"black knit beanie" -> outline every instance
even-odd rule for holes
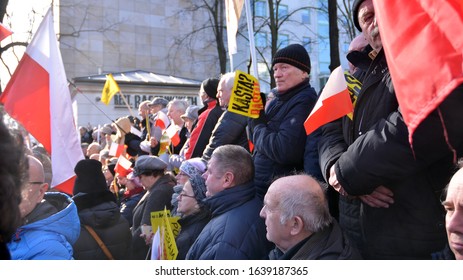
[[[354,24],[359,31],[362,31],[360,26],[359,24],[358,17],[359,7],[361,3],[365,1],[366,0],[355,0],[353,4],[352,9],[353,20]]]
[[[217,96],[217,90],[219,82],[219,80],[215,78],[211,78],[204,80],[202,83],[203,88],[207,95],[212,98],[217,99],[216,94]]]
[[[90,159],[86,159],[79,161],[73,171],[76,173],[76,179],[74,185],[73,191],[73,195],[76,195],[78,193],[96,193],[105,191],[109,191],[106,184],[106,180],[102,172],[102,166],[101,162],[96,160]]]
[[[292,44],[288,46],[277,51],[273,58],[272,67],[277,63],[286,63],[296,67],[310,74],[311,64],[309,56],[306,50],[302,45],[298,44]]]

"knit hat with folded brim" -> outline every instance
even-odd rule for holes
[[[277,51],[274,56],[272,62],[272,67],[277,63],[286,63],[298,68],[307,73],[310,74],[311,67],[311,63],[310,58],[306,50],[302,45],[298,44],[292,44],[288,46]]]

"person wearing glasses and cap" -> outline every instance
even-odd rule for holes
[[[43,167],[39,160],[32,156],[28,156],[29,168],[29,180],[23,187],[21,195],[22,199],[19,207],[23,223],[17,230],[12,239],[8,244],[12,259],[17,260],[60,260],[73,259],[73,246],[80,234],[80,223],[76,206],[72,199],[66,194],[57,192],[47,192],[48,188],[48,184],[44,182],[45,178]]]
[[[170,211],[172,207],[171,202],[174,187],[176,182],[173,176],[166,172],[167,164],[157,156],[142,155],[136,160],[134,168],[134,175],[139,177],[141,183],[146,190],[146,192],[133,211],[132,232],[132,259],[142,260],[149,257],[150,244],[152,240],[152,234],[147,234],[141,229],[151,226],[151,212],[161,211],[165,208]]]

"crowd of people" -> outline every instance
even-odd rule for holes
[[[462,117],[458,110],[463,105],[461,85],[439,107],[447,112],[443,117],[437,110],[426,117],[413,136],[413,150],[409,143],[409,134],[399,108],[382,43],[372,0],[355,0],[353,6],[353,21],[361,34],[352,41],[348,55],[350,75],[362,85],[352,98],[355,102],[353,115],[327,123],[307,136],[303,124],[319,98],[309,81],[311,69],[310,56],[302,45],[292,44],[277,51],[271,62],[276,86],[268,95],[258,118],[249,118],[228,110],[235,77],[234,72],[204,79],[199,91],[202,108],[180,99],[167,100],[159,97],[140,103],[138,117],[124,116],[95,130],[80,127],[82,148],[85,158],[74,167],[76,178],[72,195],[50,190],[51,164],[43,152],[29,150],[2,125],[0,149],[5,156],[1,158],[1,231],[0,257],[4,259],[150,259],[154,230],[151,226],[151,213],[166,209],[179,218],[180,230],[176,238],[177,259],[196,260],[231,259],[251,260],[330,259],[463,259],[463,174],[454,158],[463,154],[463,136],[451,134],[446,138],[436,134],[446,123],[449,133],[456,131]],[[116,167],[121,156],[130,161],[130,167],[122,169]],[[125,147],[121,155],[111,154],[113,144]],[[449,149],[448,139],[456,139],[455,150]]]

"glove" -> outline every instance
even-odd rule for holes
[[[263,109],[262,109],[259,114],[259,117],[255,119],[253,118],[249,118],[248,123],[248,125],[250,129],[252,134],[253,134],[254,130],[255,127],[260,124],[267,124],[267,118],[265,114],[265,110]]]

